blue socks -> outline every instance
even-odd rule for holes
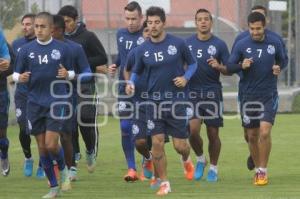
[[[1,138],[0,141],[0,146],[1,154],[0,152],[1,157],[0,158],[2,159],[6,159],[8,155],[9,142],[8,138]]]
[[[61,172],[65,167],[65,165],[64,152],[62,147],[60,147],[60,149],[58,153],[59,154],[51,154],[52,159],[56,161],[59,169]]]
[[[120,120],[122,139],[122,144],[123,152],[124,152],[128,167],[129,168],[136,170],[135,162],[134,147],[134,141],[132,137],[132,121],[127,119],[122,119]]]
[[[40,156],[40,160],[43,166],[43,168],[48,179],[50,183],[51,188],[52,187],[54,187],[58,186],[57,180],[55,174],[53,164],[53,162],[50,156]]]

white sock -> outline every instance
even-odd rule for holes
[[[145,157],[144,156],[145,160],[149,161],[147,160],[152,160],[152,154],[153,153],[149,152],[150,155],[148,159]]]
[[[261,166],[258,170],[264,173],[267,173],[267,168],[262,168]]]
[[[33,160],[33,158],[31,157],[29,158],[25,158],[25,160]]]
[[[257,168],[255,168],[255,173],[258,173],[259,171],[259,169]]]
[[[218,172],[217,165],[212,165],[211,163],[210,168],[210,170],[214,171],[217,175]]]
[[[206,161],[204,154],[200,155],[202,156],[196,156],[197,162],[205,163]]]

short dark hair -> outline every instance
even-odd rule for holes
[[[48,23],[53,24],[53,15],[52,15],[48,12],[41,12],[37,14],[35,18],[35,19],[40,18],[45,18],[50,22]]]
[[[142,15],[142,11],[141,7],[138,2],[134,1],[131,1],[131,2],[127,4],[124,8],[125,12],[126,10],[132,12],[136,10],[137,10],[140,15]]]
[[[260,22],[258,21],[262,22],[263,26],[265,26],[266,22],[265,16],[261,13],[257,12],[252,12],[254,13],[250,13],[248,16],[248,25],[251,23]]]
[[[143,23],[142,27],[143,29],[147,27],[147,21],[146,19]]]
[[[261,5],[256,5],[251,8],[251,12],[255,10],[258,10],[259,9],[264,11],[266,17],[267,15],[267,11],[266,7],[265,7]]]
[[[166,21],[166,17],[164,9],[160,7],[152,6],[148,8],[146,12],[146,14],[147,20],[149,16],[159,16],[162,22],[165,22]]]
[[[26,18],[31,18],[33,21],[35,19],[36,15],[37,14],[29,13],[27,14],[26,14],[21,18],[21,22],[24,22],[22,21]]]
[[[63,6],[58,12],[58,15],[65,16],[69,17],[75,20],[78,18],[78,13],[77,9],[73,6],[69,5],[65,5],[67,6]]]
[[[195,19],[196,21],[197,14],[202,13],[208,13],[209,15],[210,20],[212,21],[212,19],[213,19],[211,14],[210,11],[206,10],[208,9],[201,8],[197,10],[195,15]]]
[[[65,25],[64,18],[60,15],[53,15],[54,26],[58,27],[56,28],[60,28],[64,31],[62,32],[65,32]]]

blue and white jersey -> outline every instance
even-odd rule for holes
[[[283,48],[281,42],[276,38],[270,35],[265,35],[264,41],[255,41],[249,36],[241,40],[237,43],[233,49],[228,62],[228,68],[229,72],[240,72],[242,73],[240,81],[240,93],[255,94],[261,95],[271,93],[277,90],[277,76],[273,75],[273,65],[277,64],[282,67],[284,65],[284,61],[285,57]],[[231,64],[236,64],[243,61],[246,58],[252,58],[253,62],[249,68],[243,71],[240,66],[239,71],[231,71]]]
[[[181,99],[186,99],[187,95],[179,95],[179,93],[185,93],[187,88],[178,88],[174,83],[174,78],[185,75],[185,71],[184,66],[185,64],[189,65],[197,63],[196,62],[191,52],[183,39],[174,36],[167,33],[163,41],[156,43],[149,40],[145,41],[141,46],[137,48],[136,52],[135,61],[135,65],[132,72],[141,75],[145,69],[148,73],[147,80],[147,90],[149,95],[149,99],[154,100],[160,101],[169,100],[175,101]]]
[[[28,87],[28,101],[32,102],[45,107],[50,107],[53,102],[60,101],[67,101],[67,98],[57,98],[53,94],[62,96],[67,94],[67,87],[65,83],[60,83],[53,86],[53,93],[51,90],[51,84],[56,80],[62,80],[57,78],[58,70],[61,64],[69,71],[73,71],[72,60],[72,56],[68,47],[65,43],[51,38],[51,40],[45,43],[42,43],[37,40],[35,40],[23,46],[18,53],[16,62],[15,67],[15,73],[21,74],[27,71],[31,73],[30,76],[29,82],[27,83]]]
[[[222,87],[221,83],[219,79],[220,75],[220,72],[209,65],[207,59],[213,58],[217,60],[220,64],[226,65],[229,57],[229,52],[227,46],[224,41],[213,35],[209,40],[203,41],[198,39],[197,34],[196,34],[186,39],[187,44],[193,55],[197,61],[197,65],[198,65],[197,69],[195,73],[192,77],[189,82],[189,88],[194,91],[198,91],[204,89],[209,89],[214,88],[221,89]]]
[[[283,47],[284,51],[283,50],[284,54],[284,62],[282,66],[280,67],[285,68],[288,64],[288,55],[285,43],[280,35],[277,34],[277,33],[270,30],[269,29],[265,29],[265,34],[267,35],[271,35],[273,37],[277,38],[280,42]],[[237,43],[239,41],[246,37],[250,36],[250,34],[249,30],[247,30],[241,33],[235,38],[232,48],[233,49]]]
[[[24,37],[17,39],[12,42],[12,46],[14,54],[17,56],[18,53],[23,45],[24,45],[35,40],[35,38],[29,39],[28,39]],[[26,95],[28,90],[27,85],[26,83],[17,83],[16,88],[16,93],[19,92]]]

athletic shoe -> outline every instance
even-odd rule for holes
[[[266,173],[261,171],[259,171],[257,177],[256,185],[261,186],[267,185],[268,183],[268,178]]]
[[[1,161],[1,169],[2,175],[6,177],[7,176],[9,175],[10,171],[10,164],[8,158],[8,157],[5,159],[1,159],[0,157]]]
[[[128,169],[128,171],[126,175],[124,176],[124,180],[127,182],[134,182],[138,180],[138,177],[137,172],[133,169]]]
[[[86,160],[87,168],[89,173],[93,173],[95,171],[96,163],[96,157],[94,153],[88,154],[90,153],[86,153]]]
[[[160,187],[157,193],[155,193],[159,196],[163,196],[166,195],[171,192],[171,190],[170,183],[167,181],[163,181],[165,182],[161,182]]]
[[[256,185],[257,185],[258,176],[258,172],[256,173],[255,174],[253,178],[253,184]]]
[[[200,162],[198,161],[196,165],[196,169],[194,175],[194,179],[196,180],[200,180],[202,178],[205,166],[206,166],[206,163]]]
[[[253,160],[250,154],[249,157],[247,159],[247,167],[249,171],[250,169],[250,171],[254,169],[255,167],[254,161]]]
[[[60,194],[59,186],[54,187],[50,188],[50,189],[49,193],[48,193],[41,198],[45,198],[43,199],[51,198],[55,198],[59,196]]]
[[[45,177],[45,173],[43,168],[38,166],[36,173],[36,177],[39,179],[44,179]]]
[[[160,186],[161,182],[160,178],[157,178],[153,177],[150,181],[150,188],[153,189],[158,189]]]
[[[69,177],[70,181],[77,181],[78,180],[77,175],[77,168],[73,166],[69,169]]]
[[[153,175],[153,161],[151,160],[146,160],[144,157],[143,159],[143,166],[142,164],[143,169],[143,173],[144,177],[148,178],[146,179],[151,179]]]
[[[33,159],[29,158],[31,159],[25,159],[24,161],[23,170],[24,176],[30,177],[31,175],[32,177],[33,169]]]
[[[75,163],[78,164],[81,158],[81,154],[79,153],[75,153]]]
[[[71,189],[71,183],[69,177],[69,173],[66,165],[65,167],[61,172],[60,170],[60,175],[61,179],[60,180],[61,186],[61,190],[63,191],[67,191]]]
[[[194,176],[194,168],[193,164],[191,160],[190,160],[186,162],[184,162],[184,170],[185,178],[188,180],[192,180]]]
[[[218,176],[216,172],[210,169],[208,172],[208,174],[206,180],[209,182],[217,182],[218,178]]]

